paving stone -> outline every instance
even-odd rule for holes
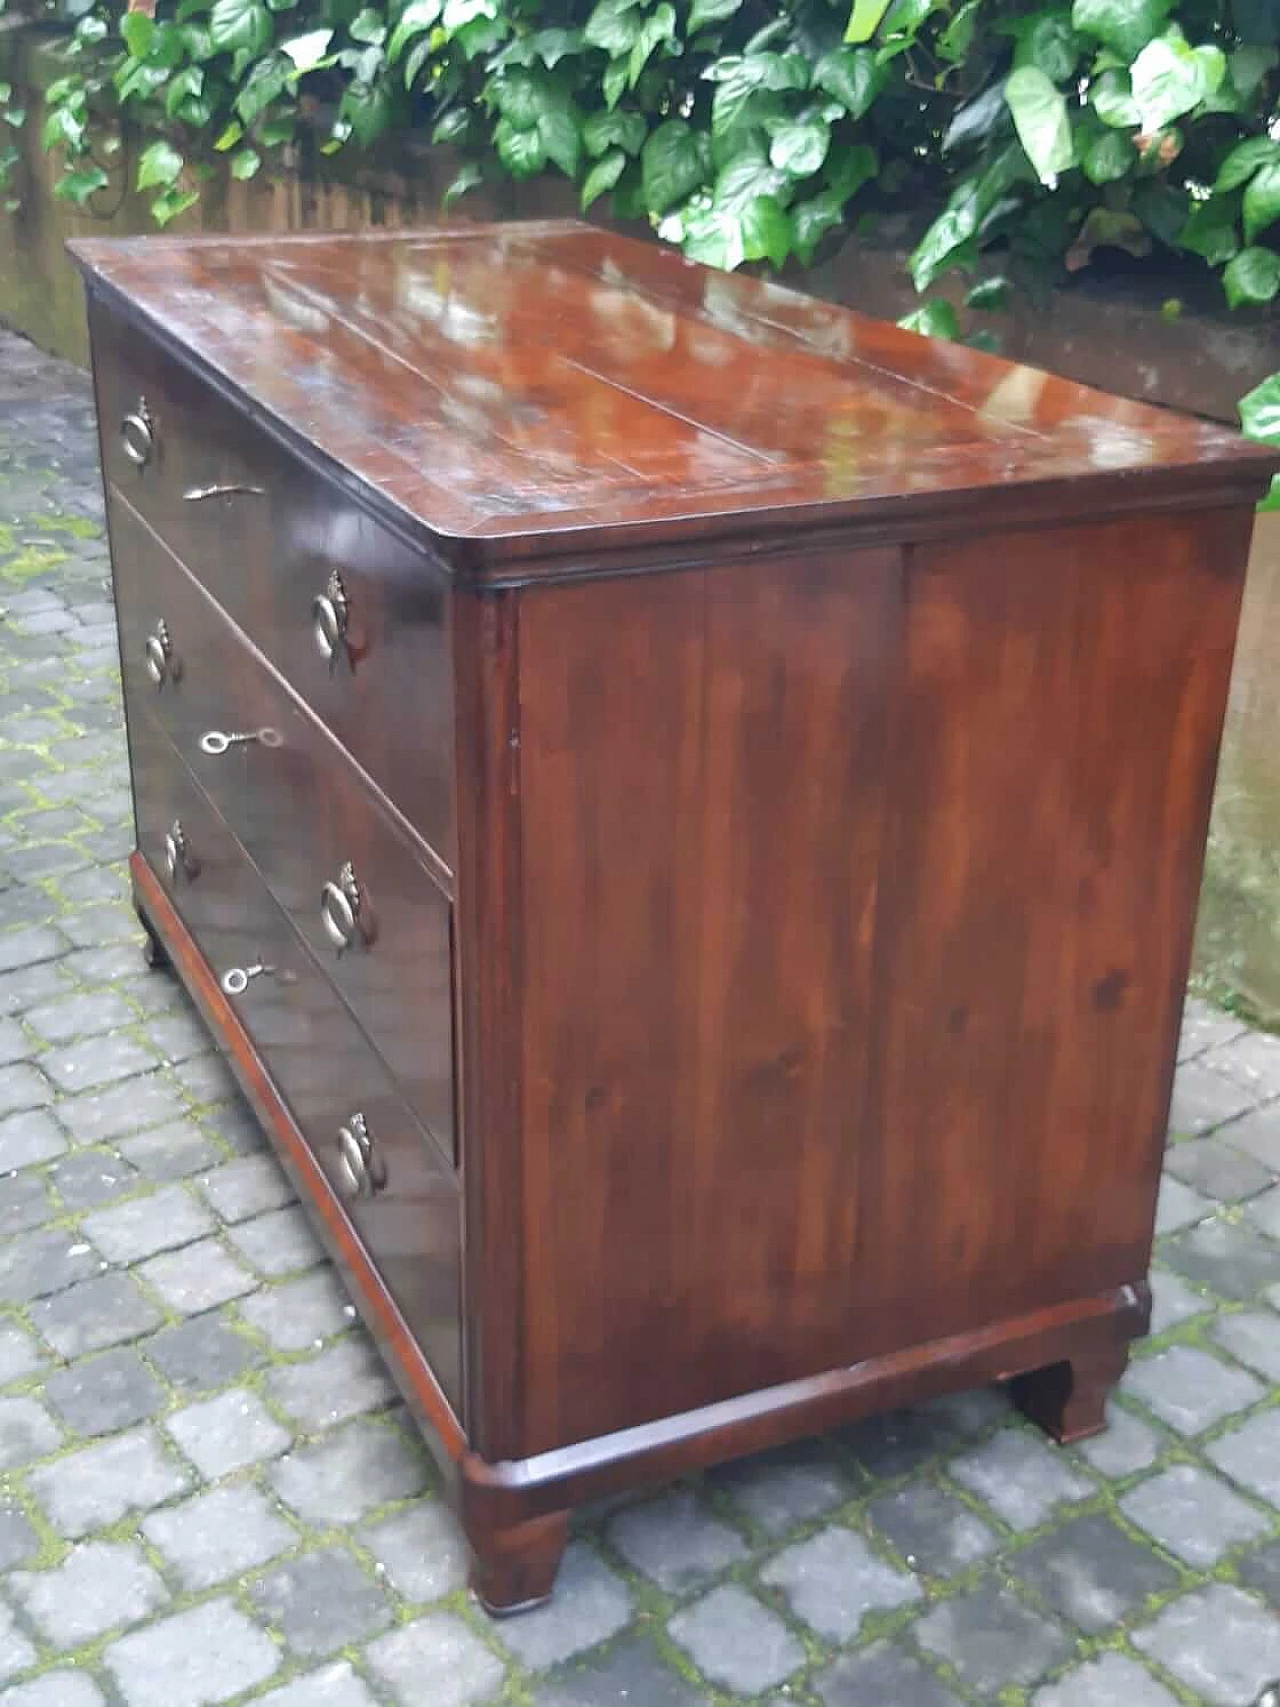
[[[0,1321],[0,1387],[4,1387],[38,1370],[46,1361],[44,1354],[29,1333],[16,1322]]]
[[[186,1589],[205,1590],[264,1564],[297,1542],[297,1534],[257,1488],[241,1484],[214,1488],[188,1501],[151,1513],[140,1526],[147,1540],[165,1556]]]
[[[1220,1135],[1225,1143],[1251,1156],[1273,1173],[1280,1173],[1280,1106],[1273,1102],[1246,1114],[1222,1128]]]
[[[849,1481],[826,1444],[805,1442],[732,1462],[712,1473],[712,1484],[728,1492],[738,1508],[765,1534],[776,1539],[845,1503],[853,1493]]]
[[[93,1036],[132,1024],[137,1017],[123,996],[114,992],[72,993],[32,1008],[26,1014],[26,1021],[40,1037],[51,1044],[65,1044],[77,1039]]]
[[[39,1402],[33,1397],[21,1395],[0,1399],[0,1471],[6,1471],[45,1456],[57,1450],[63,1439],[62,1431]]]
[[[267,1154],[239,1157],[210,1173],[199,1181],[202,1191],[217,1214],[226,1222],[238,1222],[293,1202],[295,1193],[274,1158]]]
[[[186,1109],[181,1097],[160,1073],[156,1072],[107,1089],[61,1100],[58,1109],[59,1120],[80,1144],[103,1144],[128,1136],[146,1127],[177,1119],[185,1115]]]
[[[1080,1517],[1038,1540],[1008,1560],[1008,1570],[1034,1587],[1051,1609],[1089,1633],[1099,1634],[1132,1616],[1150,1597],[1170,1591],[1178,1582],[1178,1573],[1150,1550],[1136,1542],[1105,1515],[1097,1514]],[[1138,1493],[1155,1485],[1148,1481]]]
[[[77,1362],[53,1374],[45,1384],[45,1397],[66,1423],[83,1435],[98,1435],[117,1431],[153,1416],[167,1404],[166,1394],[133,1349],[115,1349],[89,1360]]]
[[[59,1670],[45,1674],[30,1682],[14,1686],[0,1694],[0,1702],[5,1707],[105,1707],[105,1697],[91,1678],[79,1671]]]
[[[77,1647],[117,1628],[142,1621],[170,1599],[163,1582],[136,1547],[109,1543],[91,1543],[76,1546],[58,1568],[36,1573],[16,1572],[9,1581],[13,1593],[47,1641],[60,1651]]]
[[[215,1237],[149,1259],[138,1267],[139,1276],[159,1295],[170,1310],[183,1315],[197,1315],[253,1290],[260,1284],[257,1277],[243,1268]]]
[[[191,1479],[189,1473],[166,1457],[153,1427],[145,1426],[84,1448],[28,1473],[31,1488],[50,1521],[62,1535],[74,1539],[115,1524],[129,1512],[144,1512],[188,1490]]]
[[[10,1496],[0,1496],[0,1572],[9,1572],[14,1566],[27,1563],[41,1551],[41,1540],[26,1514]]]
[[[27,1303],[61,1291],[78,1281],[98,1272],[101,1259],[77,1231],[62,1229],[31,1231],[0,1243],[0,1303]]]
[[[0,1068],[0,1117],[15,1111],[30,1110],[52,1102],[55,1090],[42,1072],[28,1063],[21,1062]]]
[[[0,1601],[0,1682],[31,1666],[37,1659],[36,1649],[19,1628],[10,1610]]]
[[[1255,1158],[1225,1143],[1220,1136],[1214,1135],[1170,1147],[1166,1156],[1166,1168],[1191,1187],[1217,1200],[1231,1202],[1247,1199],[1266,1189],[1275,1176]]]
[[[1197,1467],[1179,1464],[1171,1467],[1132,1490],[1119,1501],[1125,1514],[1166,1548],[1192,1566],[1203,1569],[1216,1563],[1228,1549],[1261,1535],[1269,1525],[1256,1509],[1237,1495],[1215,1475]]]
[[[739,1534],[712,1514],[687,1490],[675,1489],[619,1512],[608,1528],[610,1541],[627,1562],[673,1594],[684,1593],[746,1557],[748,1549]]]
[[[1217,1204],[1169,1173],[1165,1173],[1162,1178],[1158,1198],[1155,1231],[1160,1236],[1197,1223],[1215,1212]]]
[[[841,1431],[839,1437],[867,1475],[880,1480],[892,1480],[911,1473],[957,1444],[957,1436],[942,1414],[925,1408],[881,1412]]]
[[[1215,1302],[1200,1295],[1177,1276],[1158,1268],[1152,1268],[1149,1277],[1152,1294],[1152,1309],[1150,1331],[1154,1337],[1183,1322],[1216,1308]]]
[[[895,1608],[921,1598],[923,1592],[917,1579],[878,1558],[863,1537],[843,1528],[831,1527],[781,1552],[759,1573],[763,1582],[782,1591],[795,1614],[827,1640],[842,1643],[854,1637],[868,1612]]]
[[[1135,1660],[1117,1653],[1105,1653],[1068,1673],[1056,1683],[1040,1690],[1034,1695],[1032,1707],[1177,1707],[1176,1698]]]
[[[147,1299],[131,1276],[123,1274],[105,1274],[75,1286],[57,1296],[35,1303],[30,1312],[34,1326],[59,1355],[69,1358],[137,1338],[155,1329],[163,1319],[157,1307]]]
[[[709,1697],[695,1689],[659,1656],[647,1641],[629,1636],[612,1648],[608,1655],[561,1675],[534,1692],[534,1707],[709,1707]]]
[[[1261,1594],[1264,1605],[1280,1609],[1280,1541],[1275,1541],[1241,1557],[1237,1563],[1238,1574],[1245,1586]],[[0,1546],[0,1558],[3,1550]]]
[[[278,1630],[291,1652],[308,1657],[325,1657],[339,1649],[366,1641],[392,1621],[391,1607],[382,1588],[343,1549],[333,1547],[286,1561],[268,1574],[251,1580],[247,1591],[263,1622]]]
[[[167,1181],[185,1178],[216,1165],[222,1156],[217,1144],[192,1121],[178,1120],[122,1140],[119,1148],[139,1173],[152,1180]]]
[[[347,1662],[338,1662],[306,1675],[257,1699],[257,1707],[377,1707],[364,1681],[357,1676]]]
[[[1127,1395],[1141,1399],[1158,1418],[1184,1436],[1196,1435],[1230,1414],[1256,1402],[1265,1391],[1252,1375],[1195,1347],[1176,1345],[1132,1362],[1122,1384]]]
[[[435,1501],[415,1504],[360,1532],[359,1539],[375,1560],[375,1564],[402,1597],[411,1602],[432,1602],[465,1586],[468,1569],[468,1551],[456,1519],[446,1505]]]
[[[1195,1283],[1209,1287],[1222,1297],[1245,1301],[1264,1288],[1280,1280],[1280,1244],[1263,1236],[1247,1223],[1235,1224],[1222,1217],[1217,1217],[1165,1242],[1162,1252],[1165,1261]]]
[[[375,1640],[366,1651],[369,1665],[402,1707],[469,1707],[494,1695],[502,1681],[504,1669],[500,1661],[460,1619],[449,1613],[432,1613]]]
[[[183,1392],[204,1392],[224,1387],[261,1360],[261,1354],[245,1335],[238,1332],[219,1316],[208,1315],[165,1329],[145,1342],[141,1348],[150,1362],[168,1382]]]
[[[1260,1102],[1280,1096],[1280,1039],[1259,1031],[1242,1030],[1234,1039],[1216,1045],[1206,1059],[1214,1071],[1225,1075],[1252,1093],[1255,1100]]]
[[[1112,1479],[1127,1477],[1152,1464],[1164,1445],[1162,1438],[1144,1421],[1113,1404],[1108,1407],[1106,1428],[1103,1432],[1080,1443],[1075,1449],[1095,1471]]]
[[[258,1272],[268,1277],[281,1276],[313,1267],[324,1259],[324,1252],[306,1220],[304,1212],[296,1205],[274,1211],[236,1226],[229,1231],[229,1238],[245,1258]]]
[[[1268,1379],[1274,1384],[1280,1385],[1280,1323],[1273,1314],[1261,1312],[1245,1312],[1221,1317],[1214,1322],[1212,1332],[1220,1344],[1237,1360]]]
[[[990,1700],[1012,1684],[1030,1685],[1064,1662],[1074,1650],[1072,1641],[1058,1623],[1031,1610],[1006,1589],[991,1583],[938,1604],[915,1624],[914,1634],[924,1648],[955,1667],[964,1683],[983,1700]]]
[[[147,1036],[166,1062],[171,1063],[183,1062],[212,1048],[210,1034],[193,1010],[170,1013],[152,1022],[146,1029]]]
[[[349,1338],[304,1361],[276,1368],[268,1376],[268,1390],[277,1407],[291,1417],[305,1433],[314,1433],[365,1412],[383,1408],[397,1400],[396,1388],[372,1342],[362,1335]]]
[[[7,972],[55,959],[64,954],[69,946],[66,939],[57,931],[46,926],[0,932],[0,971]]]
[[[356,1320],[357,1314],[333,1269],[325,1268],[262,1290],[239,1305],[242,1318],[266,1338],[275,1349],[282,1351],[300,1351],[350,1329]]]
[[[959,1499],[929,1483],[916,1483],[872,1501],[867,1511],[875,1527],[884,1534],[911,1567],[931,1576],[946,1576],[965,1569],[989,1554],[997,1546],[995,1532]]]
[[[165,1423],[169,1433],[205,1478],[214,1479],[283,1453],[291,1443],[289,1433],[269,1414],[258,1395],[245,1387],[234,1387],[214,1398],[190,1405],[172,1414]]]
[[[1256,1227],[1273,1240],[1280,1240],[1280,1185],[1277,1185],[1248,1204],[1245,1212]]]
[[[46,1162],[59,1155],[66,1149],[66,1140],[56,1122],[43,1110],[31,1109],[0,1120],[0,1174]]]
[[[0,1015],[0,1065],[6,1065],[21,1060],[31,1053],[31,1046],[21,1026],[13,1019]]]
[[[64,1208],[72,1212],[100,1207],[130,1192],[138,1184],[138,1176],[130,1164],[113,1151],[105,1148],[90,1148],[76,1151],[64,1157],[50,1172],[50,1179]]]
[[[383,1504],[420,1494],[426,1482],[423,1448],[411,1444],[399,1430],[363,1418],[318,1442],[294,1450],[270,1468],[269,1479],[281,1499],[306,1522],[322,1526],[355,1522]]]
[[[815,1678],[814,1686],[826,1707],[960,1707],[958,1698],[921,1663],[890,1642],[880,1641],[860,1652],[845,1656]]]
[[[0,970],[0,1013],[10,1015],[29,1012],[33,1007],[64,994],[71,987],[61,963],[48,962],[29,965],[10,971]]]
[[[1251,1596],[1232,1585],[1213,1584],[1172,1602],[1149,1626],[1133,1632],[1132,1641],[1211,1707],[1251,1707],[1264,1687],[1280,1676],[1280,1622]]]
[[[206,1208],[184,1187],[175,1184],[86,1216],[82,1224],[85,1233],[109,1261],[120,1264],[132,1264],[159,1252],[188,1244],[212,1231],[214,1223]]]
[[[33,1170],[0,1177],[0,1237],[7,1238],[15,1234],[41,1225],[53,1217],[54,1212],[43,1177]]]
[[[174,1067],[174,1076],[183,1086],[193,1103],[201,1106],[224,1101],[237,1091],[236,1083],[226,1063],[215,1053],[188,1059]]]
[[[41,1058],[42,1068],[60,1089],[73,1093],[95,1088],[145,1073],[156,1065],[153,1052],[127,1033],[109,1033],[51,1051]]]
[[[805,1662],[805,1651],[780,1618],[737,1584],[719,1587],[669,1620],[669,1635],[689,1656],[697,1668],[716,1686],[751,1696],[783,1682]]]
[[[569,1544],[557,1580],[556,1593],[550,1601],[514,1619],[499,1621],[494,1627],[504,1646],[530,1669],[541,1669],[562,1662],[584,1652],[617,1633],[631,1618],[631,1596],[625,1584],[581,1541]]]
[[[1280,1506],[1280,1409],[1273,1408],[1262,1412],[1225,1434],[1205,1448],[1206,1455],[1238,1484],[1274,1506]]]
[[[1085,1498],[1093,1491],[1093,1484],[1071,1466],[1070,1460],[1028,1432],[1006,1428],[981,1447],[952,1461],[949,1474],[985,1501],[1012,1528],[1020,1531],[1035,1528],[1056,1506]]]
[[[279,1668],[280,1655],[268,1636],[227,1600],[206,1603],[127,1635],[105,1649],[103,1659],[130,1707],[212,1707],[265,1682]]]

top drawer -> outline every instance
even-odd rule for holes
[[[426,558],[377,523],[335,483],[315,472],[139,330],[94,303],[89,313],[105,473],[380,787],[451,872],[455,865],[453,786],[453,700],[447,583]]]

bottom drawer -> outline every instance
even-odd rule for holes
[[[460,1204],[458,1190],[370,1045],[268,892],[246,854],[202,794],[167,738],[146,715],[134,715],[129,729],[140,850],[159,879],[237,1012],[320,1166],[346,1204],[348,1215],[459,1416],[461,1412]]]

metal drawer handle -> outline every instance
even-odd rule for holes
[[[351,863],[347,862],[342,866],[337,882],[327,882],[323,885],[320,902],[321,921],[326,934],[340,957],[359,937],[367,944],[373,943],[375,933],[366,894],[362,888]]]
[[[365,1116],[357,1111],[351,1115],[347,1123],[339,1129],[337,1144],[340,1185],[344,1196],[354,1200],[370,1198],[383,1189],[387,1182],[386,1166],[376,1147]]]
[[[180,819],[175,819],[164,839],[165,859],[166,868],[171,884],[176,884],[180,873],[189,881],[194,881],[200,871],[200,865],[191,848]]]
[[[279,732],[269,726],[255,731],[245,732],[224,732],[216,730],[207,731],[200,736],[198,744],[202,752],[210,756],[221,756],[234,746],[257,743],[269,748],[279,748],[283,743],[283,738]]]
[[[265,489],[253,485],[236,483],[222,485],[216,484],[203,487],[194,486],[185,490],[182,495],[183,501],[190,503],[199,502],[216,497],[235,495],[248,495],[265,496]]]
[[[343,582],[336,569],[329,576],[324,593],[317,596],[312,603],[313,635],[317,649],[332,673],[335,669],[340,656],[350,659],[347,644],[347,631],[349,616],[349,605]]]
[[[175,654],[169,630],[164,619],[159,619],[146,640],[144,660],[147,675],[158,689],[162,689],[167,681],[177,682],[182,676],[181,659]]]
[[[151,460],[154,449],[154,423],[145,399],[140,397],[135,409],[122,418],[120,429],[123,449],[126,456],[139,470],[144,469]]]
[[[223,975],[220,981],[221,989],[228,995],[237,996],[244,993],[250,981],[261,976],[271,976],[277,971],[275,967],[256,961],[247,968],[231,967]]]

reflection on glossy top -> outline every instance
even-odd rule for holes
[[[636,534],[722,533],[804,523],[891,523],[905,501],[942,519],[976,500],[985,519],[1012,492],[1062,512],[1182,500],[1199,487],[1220,496],[1232,484],[1261,488],[1275,458],[1222,429],[1118,399],[819,302],[762,280],[711,272],[672,252],[573,223],[462,227],[412,234],[253,239],[87,241],[73,246],[80,263],[267,414],[347,467],[387,503],[412,515],[458,564],[641,542]]]

